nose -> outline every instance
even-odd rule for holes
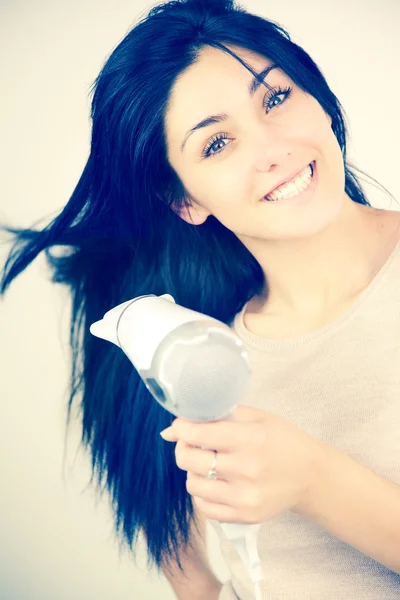
[[[266,129],[266,128],[259,125],[252,139],[253,149],[252,147],[254,169],[258,172],[265,172],[269,171],[275,167],[283,164],[286,162],[287,158],[291,154],[288,141],[283,138],[280,132],[271,130],[271,128]]]

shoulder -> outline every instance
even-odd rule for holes
[[[393,211],[396,215],[396,221],[397,227],[396,229],[397,235],[396,237],[397,241],[400,241],[400,210],[398,211]]]
[[[390,221],[392,228],[394,238],[397,243],[400,242],[400,210],[395,210],[397,211],[387,211],[390,213],[389,218],[390,216]]]
[[[400,205],[398,210],[374,209],[376,217],[378,221],[378,226],[382,234],[383,239],[390,243],[392,240],[395,245],[400,241]]]

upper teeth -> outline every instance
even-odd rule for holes
[[[297,195],[306,189],[310,183],[312,176],[312,170],[309,164],[297,177],[289,182],[284,184],[276,189],[271,193],[264,197],[268,200],[279,200],[283,198],[289,198]]]

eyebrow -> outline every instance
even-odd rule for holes
[[[230,117],[224,113],[223,114],[213,115],[207,117],[198,123],[187,132],[181,145],[181,152],[182,152],[188,139],[194,132],[198,130],[206,127],[213,124],[222,122],[228,119]],[[277,68],[276,63],[267,67],[260,73],[254,77],[248,87],[249,93],[252,97],[263,82],[265,78],[271,70]]]

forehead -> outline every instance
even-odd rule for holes
[[[214,114],[227,111],[227,99],[231,102],[236,98],[249,98],[248,86],[253,77],[252,73],[234,57],[216,48],[204,46],[195,62],[178,76],[172,88],[165,117],[165,127],[168,140],[176,136],[180,136],[192,125],[209,114]],[[245,49],[232,46],[227,47],[236,54],[257,73],[261,72],[264,68],[273,63],[269,59]]]
[[[204,47],[201,51],[195,63],[194,63],[179,75],[172,88],[170,96],[169,107],[172,110],[179,103],[183,103],[186,97],[191,97],[200,91],[201,97],[207,97],[213,91],[207,89],[206,86],[213,85],[222,90],[227,85],[237,85],[239,81],[248,82],[254,77],[251,72],[234,57],[216,48],[208,47]],[[251,52],[251,51],[240,48],[230,46],[228,47],[253,69],[257,73],[271,63],[269,59]]]

